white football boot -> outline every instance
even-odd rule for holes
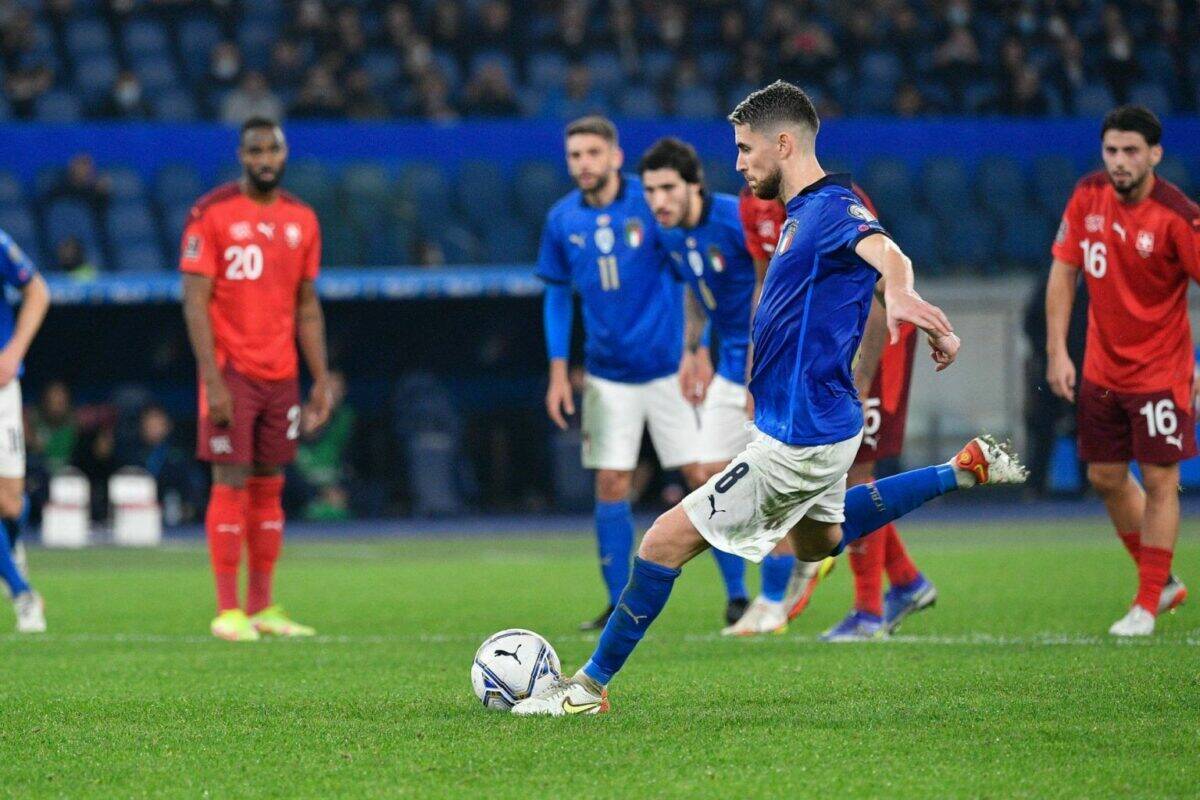
[[[950,463],[955,469],[960,489],[978,485],[1017,484],[1024,483],[1029,472],[1023,467],[1008,442],[997,442],[991,435],[983,435],[975,438],[967,443]]]
[[[1158,607],[1158,615],[1172,612],[1184,603],[1188,594],[1186,586],[1172,573],[1162,590]]]
[[[43,601],[39,594],[31,589],[16,596],[13,600],[17,621],[17,632],[22,633],[42,633],[46,631],[46,624]]]
[[[770,602],[760,595],[753,602],[742,617],[734,624],[721,630],[722,636],[751,636],[774,633],[778,634],[786,632],[788,625],[788,619],[785,604],[781,602]]]
[[[1155,627],[1155,616],[1140,606],[1135,604],[1126,615],[1111,626],[1108,632],[1112,635],[1123,637],[1146,636],[1153,634]]]
[[[518,715],[534,715],[563,716],[584,714],[591,715],[607,712],[610,707],[606,689],[601,686],[598,693],[576,678],[558,680],[549,686],[542,692],[520,702],[513,706],[511,713]]]

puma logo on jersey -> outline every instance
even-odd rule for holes
[[[1181,451],[1183,451],[1183,444],[1181,436],[1177,435],[1168,435],[1164,437],[1167,443],[1177,447]]]
[[[581,248],[585,247],[586,243],[586,237],[582,234],[570,234],[567,239],[573,244]]]
[[[1125,229],[1118,223],[1114,221],[1112,225],[1113,230],[1119,235],[1123,243],[1126,242],[1127,236]]]
[[[258,222],[256,226],[257,230],[270,240],[273,240],[275,229],[275,223]]]

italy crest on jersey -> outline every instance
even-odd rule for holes
[[[775,255],[779,255],[787,251],[791,244],[797,231],[799,224],[796,220],[790,219],[785,222],[781,232],[780,237],[775,249]]]
[[[594,236],[595,243],[600,252],[606,255],[612,252],[615,242],[615,236],[612,227],[601,227],[596,230]]]
[[[644,239],[644,231],[642,223],[639,218],[633,217],[626,221],[625,228],[625,237],[628,247],[636,249],[641,245]]]
[[[718,273],[723,272],[726,266],[724,256],[719,247],[715,244],[711,244],[708,249],[709,262],[713,270]]]

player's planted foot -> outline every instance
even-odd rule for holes
[[[745,614],[750,604],[747,598],[742,597],[733,599],[728,601],[725,612],[725,622],[727,626],[735,625]]]
[[[968,442],[950,463],[955,469],[960,490],[977,485],[1020,484],[1026,480],[1028,473],[1021,463],[1008,442],[997,442],[991,435],[984,435],[975,438]]]
[[[230,609],[220,613],[211,623],[210,628],[212,635],[225,640],[236,642],[258,641],[260,637],[259,633],[251,623],[249,617],[240,609]]]
[[[1160,597],[1158,609],[1158,614],[1172,612],[1184,603],[1187,597],[1187,588],[1179,578],[1172,574],[1163,588]]]
[[[935,605],[938,595],[935,585],[922,575],[918,575],[917,579],[905,586],[892,586],[884,596],[884,627],[888,634],[894,633],[905,618]]]
[[[805,562],[797,560],[792,573],[784,600],[783,605],[787,612],[787,620],[793,620],[803,612],[809,603],[817,584],[827,576],[836,565],[836,558],[829,557],[820,562]]]
[[[606,688],[583,675],[578,674],[572,678],[557,681],[541,693],[517,703],[510,712],[517,715],[537,715],[562,716],[584,714],[592,715],[607,712],[610,708]]]
[[[1139,605],[1134,605],[1126,615],[1111,626],[1108,632],[1112,635],[1123,637],[1146,636],[1153,634],[1155,627],[1155,616]]]
[[[820,637],[821,641],[828,642],[847,642],[870,641],[883,638],[886,634],[882,618],[872,614],[855,609],[850,611],[844,619],[836,625],[823,633]]]
[[[772,602],[760,596],[749,607],[744,615],[736,623],[724,628],[721,632],[723,636],[752,636],[773,633],[783,633],[787,631],[788,620],[784,604],[780,602]]]
[[[602,630],[607,623],[614,610],[614,606],[610,605],[598,616],[592,620],[581,623],[579,627],[580,631]]]
[[[14,609],[16,616],[16,630],[20,633],[42,633],[46,631],[46,622],[44,612],[44,603],[41,597],[36,591],[29,590],[19,594],[13,598]]]
[[[272,605],[249,617],[249,622],[259,634],[286,637],[309,637],[315,635],[315,628],[297,623],[288,617],[280,605]]]

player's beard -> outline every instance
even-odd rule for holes
[[[759,199],[766,200],[775,200],[780,199],[781,186],[782,180],[782,170],[777,168],[774,172],[770,173],[756,183],[752,190],[754,195]]]
[[[593,197],[601,194],[606,188],[611,177],[611,173],[605,172],[597,177],[595,183],[590,189],[582,190],[585,196]]]
[[[276,189],[281,183],[285,168],[282,164],[269,180],[259,177],[259,175],[252,171],[246,171],[246,177],[251,186],[257,193],[266,194]]]
[[[1137,193],[1145,183],[1150,174],[1150,170],[1148,170],[1140,176],[1133,179],[1123,187],[1117,181],[1110,172],[1108,175],[1109,179],[1116,193],[1125,199]]]

